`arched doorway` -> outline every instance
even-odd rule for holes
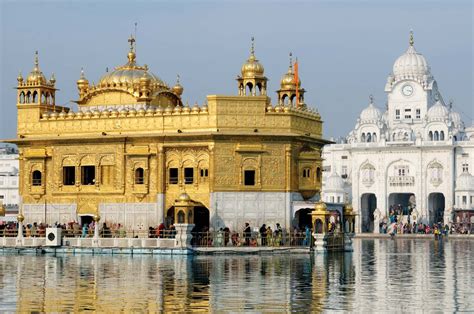
[[[91,224],[93,220],[93,216],[91,215],[80,215],[80,225],[83,226],[85,224],[89,225],[90,224]]]
[[[392,212],[397,215],[411,215],[413,210],[416,208],[416,199],[414,193],[393,193],[389,195],[389,215],[391,211]]]
[[[203,206],[196,206],[194,209],[194,218],[195,230],[196,232],[200,232],[204,230],[209,230],[210,216],[209,210],[205,207]]]
[[[366,193],[361,196],[361,232],[366,232],[370,233],[374,232],[374,211],[377,206],[377,202],[375,194],[371,193]]]
[[[302,208],[295,212],[295,219],[296,225],[299,229],[300,230],[304,230],[307,225],[310,229],[312,225],[312,218],[310,214],[312,210],[311,208]]]
[[[445,198],[443,193],[430,193],[428,198],[429,220],[430,224],[437,223],[439,222],[444,223]]]

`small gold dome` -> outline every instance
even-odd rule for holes
[[[31,71],[27,77],[27,83],[34,84],[43,84],[46,82],[46,78],[42,72],[40,71],[39,66],[38,56],[38,52],[36,50],[35,55],[35,66],[33,70]]]
[[[327,209],[327,207],[325,203],[321,201],[320,201],[315,204],[315,211],[318,212],[325,212]]]
[[[56,79],[54,73],[52,73],[52,75],[49,81],[50,83],[54,85],[56,81]]]
[[[96,223],[100,221],[101,218],[100,215],[96,214],[93,216],[94,223],[95,221]]]
[[[183,202],[187,202],[191,201],[191,200],[190,196],[187,193],[183,192],[185,193],[181,193],[178,198],[177,201]]]
[[[280,83],[281,90],[282,89],[295,89],[296,87],[295,79],[293,70],[291,64],[288,71],[288,72],[282,76]],[[298,86],[300,89],[301,85],[301,79],[298,79]]]
[[[262,64],[258,62],[258,59],[256,59],[254,48],[254,39],[252,36],[252,41],[251,52],[249,57],[246,62],[242,65],[241,69],[241,73],[243,78],[252,77],[263,77],[264,75],[264,68]]]
[[[80,86],[87,86],[89,83],[85,76],[83,68],[81,68],[81,73],[80,78],[77,82],[77,85]]]
[[[184,88],[178,83],[175,85],[174,85],[172,89],[175,94],[179,96],[181,96],[184,90]]]
[[[19,222],[23,222],[25,218],[20,212],[17,216],[18,223]]]
[[[20,83],[24,82],[23,81],[23,77],[21,73],[22,72],[20,72],[17,78],[17,81]]]

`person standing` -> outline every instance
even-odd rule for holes
[[[266,246],[267,245],[266,236],[266,224],[263,224],[260,228],[259,230],[261,238],[261,244],[262,246]]]
[[[245,223],[244,233],[245,245],[248,246],[250,245],[251,229],[249,223]]]

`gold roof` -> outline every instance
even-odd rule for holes
[[[39,66],[38,55],[38,51],[36,51],[35,54],[35,65],[33,70],[28,74],[27,79],[27,83],[34,84],[43,84],[47,82],[46,78],[42,72],[40,71]]]
[[[99,86],[119,84],[126,85],[136,85],[140,83],[140,79],[144,78],[150,81],[151,86],[158,88],[160,87],[165,88],[169,87],[158,77],[152,73],[148,72],[148,66],[141,66],[136,63],[136,55],[134,46],[135,40],[132,36],[129,40],[130,44],[130,50],[128,54],[128,62],[124,65],[115,68],[115,70],[109,73],[107,73],[101,78],[99,82]]]
[[[252,39],[251,52],[249,57],[246,62],[242,65],[241,72],[243,78],[252,77],[262,77],[264,74],[264,68],[262,64],[258,62],[258,59],[256,59],[254,48],[254,39],[252,36]]]

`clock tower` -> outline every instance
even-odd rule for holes
[[[433,105],[438,94],[436,82],[430,72],[430,68],[424,56],[416,51],[414,47],[413,32],[410,32],[409,46],[406,52],[397,59],[393,66],[393,71],[388,77],[385,89],[387,93],[388,103],[388,117],[387,121],[390,129],[399,127],[408,128],[415,133],[422,127],[423,121],[429,107]]]

